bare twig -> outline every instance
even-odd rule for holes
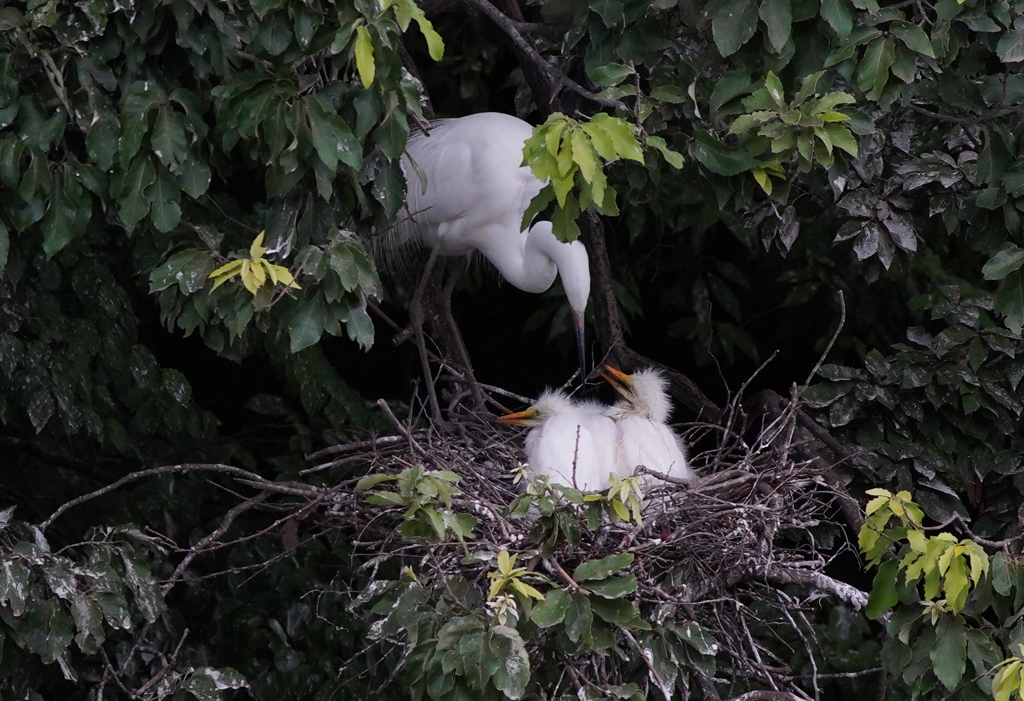
[[[178,473],[183,474],[195,471],[205,471],[218,472],[244,478],[255,483],[269,483],[266,479],[253,472],[232,466],[220,464],[184,464],[152,468],[131,473],[109,485],[71,500],[62,505],[39,526],[40,531],[44,531],[59,517],[71,508],[114,491],[131,482],[161,474]]]
[[[177,583],[184,572],[195,558],[225,533],[237,517],[241,514],[266,500],[269,496],[268,492],[263,492],[231,508],[223,517],[220,524],[216,529],[192,546],[189,551],[176,568],[167,582],[163,586],[163,592],[165,596]]]
[[[838,298],[840,309],[840,319],[836,329],[826,347],[820,355],[818,360],[808,375],[800,391],[801,394],[805,391],[825,360],[838,338],[845,324],[846,314],[845,298],[841,289],[838,293]]]

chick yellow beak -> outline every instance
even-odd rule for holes
[[[539,412],[534,408],[530,408],[520,412],[512,413],[501,416],[495,418],[495,421],[505,424],[521,426],[532,426],[538,424],[540,420]]]
[[[605,365],[599,373],[602,378],[609,382],[615,390],[628,399],[632,398],[633,394],[633,382],[631,376],[609,365]]]

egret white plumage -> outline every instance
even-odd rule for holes
[[[607,364],[601,374],[623,398],[609,411],[618,429],[619,441],[618,464],[622,478],[631,475],[639,464],[670,477],[689,481],[695,477],[687,461],[683,441],[666,425],[672,409],[664,376],[652,367],[628,375]]]
[[[547,475],[560,484],[587,491],[607,490],[611,483],[609,476],[616,468],[616,446],[618,434],[615,423],[608,413],[610,407],[588,402],[576,402],[559,390],[547,390],[541,394],[536,403],[527,410],[499,417],[498,422],[532,427],[526,437],[525,448],[529,471],[534,475]]]
[[[406,208],[392,234],[384,238],[383,246],[394,249],[416,241],[431,251],[423,276],[410,304],[410,317],[421,348],[421,360],[428,378],[429,371],[422,339],[422,311],[419,307],[426,280],[437,256],[464,256],[476,251],[483,255],[511,285],[527,292],[540,293],[548,289],[559,274],[573,315],[581,368],[584,363],[584,315],[591,287],[587,252],[581,242],[564,243],[556,240],[549,221],[539,221],[523,231],[522,218],[531,200],[544,186],[523,163],[523,143],[532,135],[532,127],[522,120],[501,113],[481,113],[434,123],[428,135],[416,134],[411,137],[402,163],[408,186]],[[448,310],[446,297],[445,314],[457,337],[458,333]],[[464,363],[470,367],[463,348],[459,348]],[[451,284],[444,292],[450,296]]]

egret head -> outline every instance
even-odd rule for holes
[[[497,417],[495,420],[501,423],[513,425],[532,427],[539,425],[552,416],[571,409],[573,403],[565,394],[557,390],[545,390],[540,396],[534,405],[523,411]]]
[[[671,411],[671,404],[667,391],[667,381],[660,371],[650,368],[641,370],[629,375],[607,364],[599,374],[608,381],[625,400],[624,410],[644,417],[658,423],[667,423]]]

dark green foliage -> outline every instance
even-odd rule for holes
[[[403,44],[444,116],[531,103],[507,40],[485,16],[460,4],[426,18],[412,2],[136,0],[126,3],[17,0],[0,5],[0,411],[4,506],[17,500],[20,518],[39,524],[62,502],[144,466],[197,461],[245,464],[264,476],[323,486],[303,470],[303,453],[350,437],[344,430],[386,425],[351,387],[370,384],[323,350],[336,337],[365,350],[375,339],[367,302],[383,292],[363,234],[391,226],[406,196],[399,158],[421,112],[420,87],[398,49]],[[596,151],[633,157],[601,168],[580,143],[580,182],[554,217],[558,231],[573,234],[579,203],[596,202],[604,213],[618,307],[637,346],[682,369],[717,368],[733,388],[778,347],[786,364],[763,382],[784,394],[803,381],[837,322],[836,291],[844,294],[847,324],[804,401],[854,459],[835,460],[856,495],[875,485],[910,490],[932,525],[950,520],[959,538],[1012,539],[1020,534],[1024,422],[1024,136],[1024,6],[1019,2],[788,0],[551,2],[523,3],[527,19],[557,27],[530,37],[553,64],[605,100],[604,106],[562,91],[560,109],[586,129],[596,112],[622,118],[643,149]],[[310,529],[312,510],[280,523],[276,513],[238,519],[224,539],[241,538],[229,552],[208,553],[166,599],[160,586],[187,548],[215,529],[235,502],[223,484],[178,476],[124,488],[109,502],[39,533],[5,522],[0,550],[0,696],[81,698],[98,688],[117,696],[99,648],[137,689],[181,646],[153,698],[362,699],[374,693],[439,701],[576,692],[536,650],[616,655],[619,676],[600,687],[582,684],[580,699],[631,699],[699,693],[694,673],[714,674],[725,658],[698,624],[638,609],[636,562],[611,558],[583,563],[573,573],[581,589],[546,584],[543,603],[516,592],[522,617],[500,622],[486,612],[479,581],[362,567],[338,532]],[[927,582],[906,582],[894,560],[880,562],[866,613],[874,618],[891,611],[885,638],[845,607],[805,608],[807,625],[769,618],[754,636],[804,675],[815,669],[795,631],[813,631],[833,671],[856,672],[882,661],[894,695],[982,699],[992,683],[984,673],[1024,641],[1018,540],[999,550],[989,545],[991,572],[973,585],[959,612],[920,604]],[[412,469],[404,478],[374,484],[369,499],[415,547],[465,547],[478,524],[451,508],[455,483]],[[537,499],[532,537],[543,556],[578,545],[615,507],[566,491],[585,517],[554,497]],[[262,230],[268,263],[290,270],[299,288],[269,284],[252,293],[236,278],[215,289],[209,273],[246,253]],[[169,350],[171,337],[190,336],[243,366],[221,387],[217,369],[195,373],[199,345]],[[562,298],[552,294],[527,322],[565,343],[569,322]],[[837,682],[852,696],[874,695],[873,679]],[[808,530],[841,548],[840,527],[824,523]],[[718,370],[693,376],[705,392],[719,391]],[[642,652],[621,661],[624,644],[628,632]],[[146,663],[131,649],[138,634],[146,638]],[[375,667],[362,652],[372,643],[383,661]],[[525,497],[510,515],[530,511]]]

